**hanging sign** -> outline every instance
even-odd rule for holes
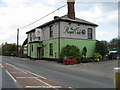
[[[65,26],[64,29],[64,33],[67,33],[71,35],[72,34],[83,34],[83,35],[87,32],[83,29],[80,29],[80,27],[71,27]]]
[[[36,37],[40,37],[41,35],[41,29],[36,29],[35,31],[35,35]]]

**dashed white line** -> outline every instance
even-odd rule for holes
[[[27,88],[54,88],[52,87],[57,88],[61,88],[61,86],[24,86]]]
[[[5,63],[17,69],[18,70],[22,71],[20,72],[24,72],[24,71],[32,74],[43,79],[47,79],[45,77],[38,75],[29,71],[23,69],[19,69],[16,67],[8,63]]]
[[[36,77],[15,77],[20,79],[27,78],[38,78]]]
[[[51,85],[37,78],[34,78],[37,80],[49,86],[51,86]]]
[[[8,63],[6,63],[6,64],[11,66],[18,70],[20,70],[20,69]]]
[[[45,77],[41,76],[26,70],[23,71],[25,71],[43,79],[46,79]],[[23,70],[23,69],[22,69]]]
[[[7,74],[13,79],[13,81],[17,83],[16,79],[6,70]]]
[[[45,84],[46,85],[48,85],[48,87],[55,88],[57,88],[53,86],[37,78],[34,78],[37,80]]]
[[[20,72],[9,72],[12,73],[22,73],[26,74],[28,73],[22,71]]]
[[[3,66],[4,65],[0,64],[0,65],[3,69]]]
[[[53,86],[37,78],[39,78],[39,77],[43,79],[47,79],[45,77],[41,76],[26,70],[22,69],[20,69],[10,64],[6,63],[6,64],[11,66],[18,70],[20,70],[22,72],[28,73],[27,72],[32,74],[36,76],[37,77],[15,77],[17,78],[21,79],[19,78],[23,79],[21,78],[33,78],[45,84],[46,85],[48,86],[26,86],[26,88],[43,88],[41,87],[46,88],[56,88],[54,89],[59,88],[63,87],[61,86]],[[17,83],[16,79],[6,70],[6,71],[8,74],[13,80],[13,81]],[[18,73],[16,72],[10,72],[13,73]],[[1,65],[1,64],[0,63],[0,65]]]

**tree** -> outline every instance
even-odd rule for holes
[[[4,44],[6,45],[2,45],[2,55],[9,56],[16,56],[16,52],[17,48],[16,44]]]
[[[108,45],[107,41],[97,41],[95,51],[96,53],[100,53],[102,56],[103,57],[107,54],[108,50],[107,43]]]
[[[110,49],[115,48],[116,48],[120,56],[120,38],[115,38],[110,41],[108,46]]]

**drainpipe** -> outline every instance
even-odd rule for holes
[[[60,20],[59,18],[58,25],[58,62],[60,62]]]

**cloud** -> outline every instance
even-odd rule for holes
[[[117,36],[118,34],[117,30],[112,30],[115,32],[113,33],[103,30],[96,30],[96,39],[99,40],[104,40],[109,41],[114,38],[115,38],[119,37]],[[110,38],[111,37],[113,38]]]
[[[77,16],[78,17],[79,17],[86,20],[96,23],[107,23],[114,26],[118,26],[118,11],[116,6],[115,5],[117,4],[115,3],[112,4],[111,2],[110,5],[108,4],[106,3],[99,3],[101,4],[97,3],[91,3],[93,4],[89,3],[92,5],[89,9],[84,11],[80,11],[76,14]],[[113,8],[108,9],[110,6],[111,4],[111,6],[115,6],[113,7],[115,9],[111,9]],[[107,6],[104,6],[105,5]]]
[[[30,3],[29,0],[2,0],[3,3],[7,5],[5,7],[1,7],[0,10],[0,34],[2,34],[2,38],[0,38],[1,43],[2,42],[11,41],[16,42],[16,34],[17,28],[20,28],[26,25],[27,25],[32,22],[39,19],[44,16],[56,9],[56,8],[52,6],[52,7],[47,6],[49,5],[44,4],[39,1],[39,3],[37,2],[31,3],[34,1],[30,0]],[[46,18],[41,21],[40,21],[34,25],[32,25],[26,29],[20,29],[20,38],[21,38],[23,39],[19,42],[22,43],[24,39],[25,39],[27,35],[25,33],[30,30],[30,29],[40,25],[42,21],[43,23],[44,21],[44,23],[52,19],[53,19],[54,15],[58,15],[57,13],[55,14],[53,14]],[[55,3],[52,3],[54,2],[50,3],[50,0],[47,2],[47,0],[45,1],[48,3],[53,4]],[[53,1],[55,2],[55,0]],[[62,14],[61,12],[60,14]]]
[[[76,16],[86,20],[91,21],[96,21],[96,19],[97,19],[103,15],[103,13],[101,9],[100,7],[99,9],[99,7],[95,5],[96,6],[94,6],[88,10],[84,11],[79,11],[81,12],[75,13],[78,15]]]
[[[0,1],[4,3],[9,7],[19,7],[24,6],[24,4],[29,0],[2,0]]]

